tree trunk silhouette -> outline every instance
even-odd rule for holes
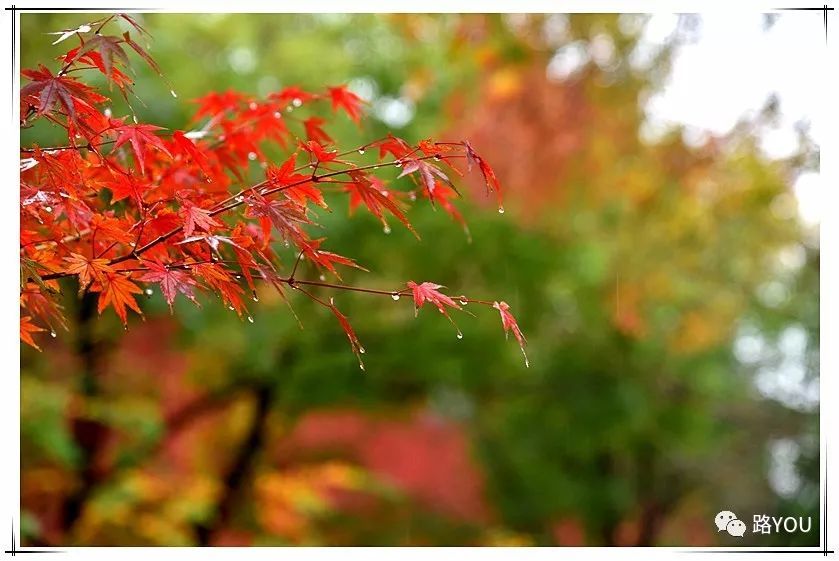
[[[236,503],[244,490],[247,479],[250,474],[258,454],[263,445],[266,428],[266,423],[275,391],[275,386],[270,383],[263,383],[254,389],[256,403],[253,418],[246,435],[232,464],[224,478],[224,489],[215,510],[215,514],[206,522],[195,527],[198,545],[205,546],[210,545],[216,532],[227,525],[233,512]]]

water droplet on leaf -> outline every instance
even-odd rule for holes
[[[248,316],[247,319],[250,323],[254,323],[254,318],[250,316]]]
[[[365,154],[365,150],[364,148],[360,148],[359,147],[358,152],[360,155],[364,155]]]
[[[383,230],[384,234],[389,234],[391,233],[391,229],[388,225],[384,225]]]
[[[151,288],[147,288],[146,290],[145,288],[145,293],[147,296],[151,296],[153,294],[153,290]]]
[[[254,152],[250,152],[248,155],[248,159],[252,161],[256,160],[257,156],[258,155]]]
[[[171,94],[173,98],[177,98],[178,96],[176,92],[172,89],[171,91],[170,89],[170,94]]]
[[[461,331],[458,331],[456,335],[457,339],[462,339],[463,337],[463,335]]]
[[[395,292],[391,294],[391,298],[395,301],[401,300],[400,299],[400,294]]]
[[[300,107],[302,104],[302,100],[298,98],[294,98],[292,101],[292,105],[295,107]]]
[[[505,212],[505,210],[503,206],[502,206],[498,208],[498,213],[500,214],[504,214]]]

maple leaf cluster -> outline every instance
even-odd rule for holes
[[[60,303],[60,278],[75,277],[80,293],[97,293],[99,314],[110,307],[127,327],[129,310],[142,315],[136,296],[158,289],[171,309],[178,294],[197,304],[198,292],[214,293],[241,317],[250,319],[244,297],[247,290],[255,294],[257,282],[269,282],[284,298],[291,287],[332,311],[359,359],[364,350],[348,320],[330,300],[326,302],[305,288],[312,286],[390,296],[412,295],[417,310],[429,302],[448,318],[448,309],[460,310],[469,301],[499,309],[505,333],[512,331],[524,351],[525,341],[506,303],[446,296],[437,283],[408,281],[406,288],[392,291],[342,285],[340,267],[363,268],[352,259],[326,250],[326,237],[312,237],[309,230],[316,225],[316,209],[329,209],[327,195],[348,195],[351,212],[363,206],[390,232],[389,220],[397,221],[419,238],[405,213],[411,201],[423,198],[444,210],[465,227],[465,220],[452,202],[459,195],[451,178],[477,167],[488,187],[500,197],[500,183],[486,161],[466,142],[422,141],[415,145],[391,135],[348,150],[341,150],[324,127],[341,113],[358,125],[364,114],[364,101],[345,86],[329,87],[318,93],[291,86],[260,99],[237,91],[212,92],[195,101],[196,111],[186,130],[170,130],[134,119],[113,117],[106,104],[111,100],[79,77],[97,71],[127,102],[132,94],[128,52],[133,52],[162,76],[157,64],[128,31],[119,36],[102,34],[107,25],[122,18],[138,36],[148,35],[132,16],[117,14],[58,33],[56,44],[75,37],[79,44],[59,57],[60,68],[54,72],[44,65],[21,71],[27,82],[20,90],[21,128],[41,118],[66,131],[67,145],[22,148],[20,198],[21,340],[37,348],[36,334],[66,326]],[[306,259],[323,273],[316,281],[295,276],[301,259]],[[374,173],[385,167],[402,168],[393,186]],[[282,263],[275,242],[294,248],[297,259],[291,263]],[[256,184],[247,181],[255,161],[263,176]],[[277,163],[268,156],[269,149],[287,154]],[[326,273],[336,276],[336,282],[324,282]]]

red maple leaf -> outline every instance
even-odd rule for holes
[[[92,52],[97,53],[102,63],[103,67],[102,71],[105,76],[111,76],[115,63],[117,63],[127,66],[129,62],[127,55],[121,45],[121,40],[117,37],[98,34],[80,46],[76,54],[79,56]]]
[[[337,111],[338,108],[342,108],[354,122],[359,123],[361,115],[361,106],[365,103],[363,99],[348,89],[346,85],[328,88],[328,93],[331,99],[333,111]]]
[[[192,121],[197,121],[206,116],[213,117],[238,108],[245,100],[245,96],[240,93],[229,90],[223,93],[211,92],[200,98],[192,100],[199,105]]]
[[[301,105],[317,97],[311,93],[307,92],[296,86],[289,86],[279,92],[270,94],[269,99],[275,100],[285,105],[290,104],[297,105]]]
[[[473,165],[477,164],[484,179],[487,192],[495,191],[500,209],[502,201],[502,193],[500,183],[491,167],[481,156],[477,154],[471,145],[468,141],[464,141],[463,145],[465,146],[466,150],[468,168],[470,172]]]
[[[127,324],[127,307],[142,315],[142,312],[135,300],[132,294],[141,294],[142,290],[129,280],[129,278],[118,272],[107,272],[101,282],[94,284],[92,290],[101,292],[98,302],[98,312],[101,314],[110,304],[123,323]]]
[[[460,305],[448,296],[439,292],[439,288],[445,288],[441,285],[429,282],[425,282],[418,284],[413,281],[408,281],[407,285],[412,291],[415,307],[415,315],[417,315],[420,308],[427,302],[435,305],[440,312],[448,317],[446,306],[459,310],[462,309]]]
[[[218,292],[224,302],[231,310],[235,310],[240,317],[245,309],[241,296],[244,291],[231,274],[225,267],[217,263],[202,263],[191,266],[195,274],[203,279],[209,287]]]
[[[185,271],[163,265],[152,261],[145,262],[150,271],[138,278],[138,281],[159,283],[161,291],[172,313],[174,299],[178,293],[182,294],[194,303],[198,304],[195,298],[194,288],[197,284],[195,280]]]
[[[93,88],[78,81],[74,78],[61,75],[53,75],[49,69],[42,65],[37,70],[31,69],[25,69],[20,72],[32,82],[21,88],[21,101],[36,109],[36,114],[41,115],[53,110],[57,104],[62,106],[71,122],[76,121],[74,99],[80,99],[90,105],[107,101],[108,98],[97,93]]]
[[[206,172],[206,167],[208,164],[208,159],[205,153],[199,149],[191,139],[187,138],[182,131],[174,131],[173,136],[173,142],[177,153],[192,160],[196,164]]]
[[[334,264],[339,264],[355,268],[364,271],[368,270],[361,266],[352,259],[327,251],[319,249],[320,245],[325,238],[308,240],[307,245],[303,247],[303,252],[306,257],[318,266],[326,269],[333,273],[340,279],[340,276],[334,266]]]
[[[330,298],[329,307],[338,320],[342,328],[350,341],[351,347],[358,360],[361,370],[365,369],[363,362],[360,355],[364,353],[365,349],[361,345],[359,340],[347,317],[340,312],[334,303],[334,299]]]
[[[525,360],[525,364],[529,367],[529,361],[525,352],[526,341],[515,319],[509,310],[510,308],[506,302],[497,302],[493,302],[493,308],[497,309],[501,316],[503,328],[506,336],[511,332],[512,332],[518,343]]]
[[[196,227],[200,228],[210,233],[213,228],[217,228],[224,225],[212,217],[210,211],[200,208],[194,204],[186,201],[181,209],[181,214],[185,221],[183,233],[185,237],[191,237]]]
[[[20,316],[20,339],[31,346],[40,351],[40,347],[35,342],[32,336],[33,333],[46,331],[45,330],[31,322],[31,316]]]
[[[371,178],[362,172],[356,170],[348,172],[353,182],[345,188],[351,194],[350,207],[351,211],[362,202],[370,212],[380,220],[385,228],[385,232],[389,231],[389,227],[383,215],[383,209],[387,210],[395,217],[419,239],[419,235],[413,228],[407,218],[397,205]]]
[[[91,259],[77,253],[72,253],[64,259],[67,264],[65,271],[79,276],[79,289],[82,293],[94,280],[101,283],[106,280],[106,276],[115,272],[109,265],[109,260],[101,258]]]
[[[313,156],[317,162],[322,163],[336,161],[338,152],[335,150],[327,151],[319,142],[312,140],[305,142],[300,141],[300,147]]]
[[[117,149],[125,143],[129,141],[136,160],[140,167],[141,172],[145,174],[146,170],[145,159],[149,146],[153,147],[162,152],[171,158],[172,156],[161,138],[152,133],[156,130],[162,130],[162,127],[145,124],[122,124],[122,120],[113,120],[114,128],[118,135],[113,148]]]
[[[381,159],[389,153],[392,154],[395,159],[400,159],[408,154],[412,151],[410,145],[402,139],[394,136],[392,134],[388,134],[386,138],[376,143],[379,149],[379,158]]]
[[[318,142],[324,144],[332,143],[333,139],[323,130],[322,126],[326,121],[319,117],[311,117],[303,121],[303,122],[307,137],[309,140]]]
[[[424,161],[416,159],[409,159],[404,165],[403,170],[398,177],[400,178],[418,171],[421,183],[425,188],[429,199],[433,204],[435,200],[433,194],[438,181],[435,176],[441,180],[446,184],[452,185],[447,175],[437,167]]]

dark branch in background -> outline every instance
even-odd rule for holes
[[[88,401],[97,397],[100,391],[98,378],[102,370],[106,351],[102,342],[96,337],[95,330],[97,315],[97,296],[92,293],[86,293],[80,301],[78,311],[78,328],[77,351],[82,363],[82,372],[79,378],[79,391],[83,398],[80,409],[75,411],[71,424],[73,437],[77,448],[80,452],[79,485],[65,500],[61,509],[61,524],[66,536],[70,536],[83,511],[83,507],[97,483],[100,475],[96,467],[96,461],[107,437],[108,431],[107,427],[98,421],[86,418],[84,408]]]
[[[259,452],[262,448],[267,427],[267,420],[275,392],[275,386],[269,381],[256,386],[253,391],[255,400],[255,408],[252,420],[241,446],[223,480],[224,485],[221,497],[210,519],[201,524],[196,525],[194,529],[198,545],[205,546],[210,545],[216,532],[221,528],[227,527],[237,501],[243,492],[247,481]]]

